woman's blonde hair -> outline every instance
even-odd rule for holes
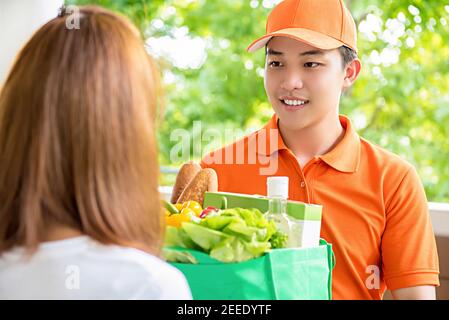
[[[0,94],[0,254],[16,245],[24,246],[32,252],[44,238],[48,226],[54,223],[74,228],[102,243],[136,247],[155,254],[159,253],[163,235],[163,222],[159,197],[157,151],[155,135],[155,122],[159,83],[157,69],[146,52],[138,31],[126,18],[96,6],[79,7],[79,22],[79,29],[66,27],[67,16],[60,15],[39,29],[20,52]]]

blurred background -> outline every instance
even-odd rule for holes
[[[160,123],[159,139],[162,170],[161,185],[174,184],[176,170],[181,163],[190,159],[198,160],[207,152],[261,127],[273,115],[263,87],[264,50],[252,54],[246,53],[246,47],[264,32],[266,16],[279,0],[67,0],[66,5],[98,4],[125,14],[140,28],[149,52],[158,59],[163,78],[165,94],[164,121]],[[422,179],[429,202],[449,202],[449,39],[449,1],[397,0],[345,0],[346,4],[352,12],[358,26],[359,49],[363,67],[361,75],[353,88],[342,98],[341,111],[352,119],[360,135],[377,144],[398,154],[416,166]],[[0,60],[0,83],[18,49],[41,23],[55,16],[63,0],[24,0],[14,1],[0,0],[1,55]],[[170,153],[179,141],[174,135],[174,129],[186,129],[190,134],[189,153],[174,157]],[[219,133],[215,139],[205,139],[203,135],[209,128]],[[201,121],[201,131],[198,125],[194,128],[195,121]]]
[[[272,110],[267,101],[263,86],[264,50],[253,54],[246,53],[246,47],[265,30],[266,15],[280,1],[270,0],[67,0],[67,4],[95,3],[123,13],[132,19],[141,30],[150,52],[158,58],[163,76],[166,98],[164,122],[160,126],[160,147],[163,170],[161,185],[170,185],[174,181],[176,169],[187,158],[170,159],[170,151],[177,142],[172,135],[173,129],[182,128],[191,132],[190,157],[197,160],[208,150],[216,148],[237,138],[223,133],[232,128],[237,136],[257,130],[272,116]],[[360,55],[363,65],[361,76],[351,91],[342,99],[341,112],[351,117],[360,135],[377,144],[400,155],[416,166],[422,179],[429,201],[449,203],[449,53],[449,1],[399,0],[345,0],[346,4],[352,12],[358,26]],[[200,134],[209,128],[222,132],[221,138],[195,148],[194,139],[201,139]],[[201,131],[193,128],[194,121],[201,121]]]
[[[263,126],[273,114],[263,88],[264,51],[248,54],[245,49],[253,40],[264,33],[266,17],[279,0],[36,0],[0,0],[0,87],[19,49],[38,27],[57,15],[58,8],[64,3],[68,5],[97,4],[122,13],[131,19],[140,29],[148,50],[158,61],[163,79],[165,95],[164,118],[159,125],[159,142],[162,186],[173,185],[179,165],[190,159],[199,160],[206,152],[230,142]],[[449,0],[345,0],[358,25],[359,51],[363,66],[361,75],[351,90],[342,97],[341,113],[350,117],[361,136],[403,157],[417,168],[425,188],[440,255],[441,279],[442,285],[438,292],[439,299],[449,299],[449,195]],[[189,133],[189,140],[185,146],[189,152],[177,157],[172,154],[179,144],[176,133],[180,131]],[[204,131],[213,130],[215,139],[205,137]]]

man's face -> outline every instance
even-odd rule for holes
[[[273,37],[267,46],[267,53],[265,69],[265,90],[274,110],[278,116],[283,127],[292,130],[300,130],[317,124],[323,121],[331,121],[338,117],[338,109],[341,92],[346,85],[344,81],[345,71],[342,66],[342,58],[338,49],[328,50],[321,50],[296,40],[286,37]]]

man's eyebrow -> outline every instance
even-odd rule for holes
[[[300,56],[319,55],[323,55],[325,54],[324,51],[318,50],[309,50],[311,51],[307,51],[300,54]]]
[[[283,55],[283,53],[281,52],[276,51],[272,49],[268,49],[267,51],[267,55]]]
[[[321,50],[309,50],[311,51],[306,51],[299,54],[299,56],[306,56],[317,55],[321,56],[325,54],[325,52]],[[278,56],[283,55],[283,53],[272,49],[267,49],[267,55],[273,55]]]

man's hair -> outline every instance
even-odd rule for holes
[[[344,68],[351,62],[356,59],[357,59],[357,53],[352,49],[346,46],[342,46],[338,48],[340,53],[342,57],[342,61],[343,67]]]

